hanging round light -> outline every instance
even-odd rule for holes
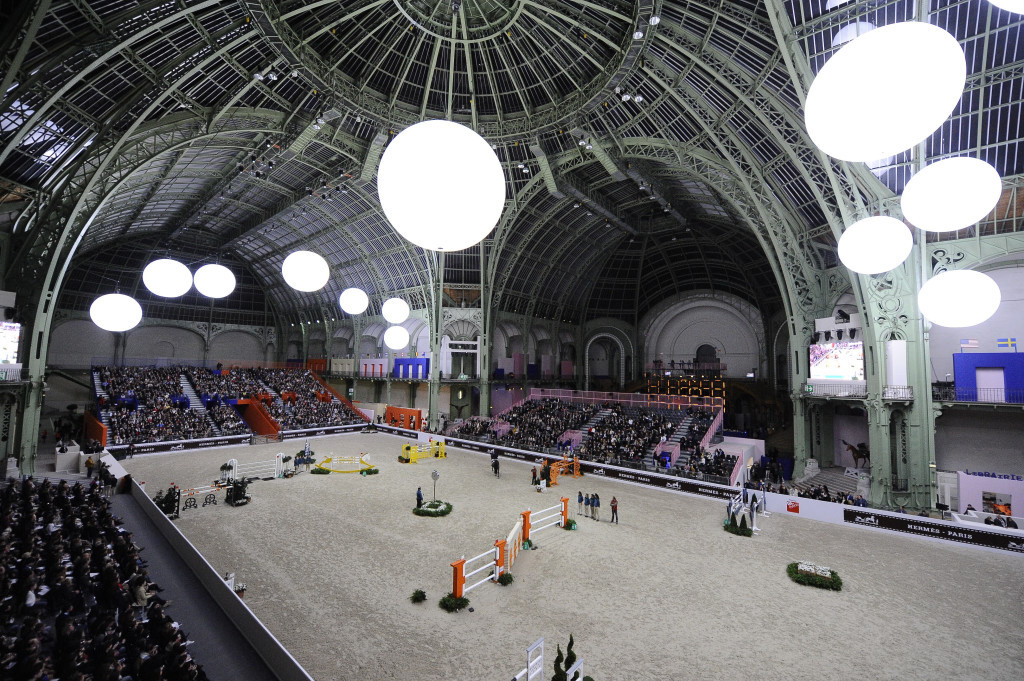
[[[202,294],[211,298],[222,298],[232,293],[235,288],[236,282],[234,274],[225,266],[218,264],[208,264],[199,268],[194,274],[194,283],[197,290]]]
[[[1024,14],[1024,0],[989,0],[990,4],[1008,12],[1016,14]]]
[[[403,326],[391,326],[385,331],[383,339],[386,346],[393,350],[401,350],[408,346],[410,338],[409,332]]]
[[[410,309],[409,305],[403,300],[399,298],[390,298],[383,303],[381,311],[385,320],[392,324],[401,324],[409,317]]]
[[[339,297],[339,304],[343,311],[351,315],[357,315],[362,313],[367,309],[369,302],[368,296],[362,289],[351,287],[344,290]]]
[[[826,62],[809,88],[804,108],[807,131],[814,143],[824,152],[841,160],[866,162],[900,153],[925,139],[938,128],[960,101],[966,80],[966,63],[963,51],[956,39],[943,29],[928,23],[909,21],[876,28],[847,43]]]
[[[937,232],[954,231],[973,225],[989,214],[996,205],[1002,193],[1002,181],[997,171],[985,161],[970,157],[955,157],[941,160],[926,167],[914,175],[907,184],[901,197],[901,205],[904,216],[914,226],[926,231]]]
[[[143,282],[147,289],[155,295],[163,297],[178,297],[183,295],[191,289],[193,282],[193,275],[187,266],[176,260],[164,258],[152,261],[143,269]]]
[[[313,292],[319,290],[325,286],[330,276],[330,271],[327,261],[319,255],[310,251],[295,251],[286,257],[282,264],[282,274],[285,281],[291,288],[304,292]]]
[[[494,228],[503,211],[506,194],[505,176],[496,154],[485,140],[467,126],[443,120],[433,120],[418,123],[403,130],[388,145],[380,161],[377,181],[379,198],[385,214],[396,231],[410,242],[425,249],[449,251],[462,250],[479,242]]]
[[[95,324],[102,329],[113,332],[121,332],[129,330],[138,325],[142,317],[142,309],[137,301],[126,295],[116,293],[100,296],[90,305],[90,317]]]
[[[844,265],[855,272],[863,274],[876,274],[890,271],[905,261],[913,246],[913,239],[910,231],[900,220],[885,216],[875,216],[860,220],[847,227],[839,240],[838,255]]]
[[[992,278],[982,273],[971,270],[956,270],[943,272],[928,280],[921,288],[918,297],[920,311],[931,323],[946,327],[968,327],[977,325],[989,319],[997,310],[1001,301],[1000,289]]]

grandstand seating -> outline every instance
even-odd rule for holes
[[[205,680],[206,674],[187,652],[188,638],[178,623],[165,613],[159,587],[149,582],[140,550],[112,512],[97,480],[89,484],[43,481],[38,484],[30,478],[23,481],[10,480],[0,490],[0,515],[8,521],[0,541],[0,664],[6,679],[116,680],[130,678],[140,681],[167,679]]]

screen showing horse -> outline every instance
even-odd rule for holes
[[[863,345],[862,341],[844,341],[818,344],[809,346],[810,367],[810,379],[819,380],[861,381],[865,379]]]

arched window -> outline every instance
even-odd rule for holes
[[[701,364],[718,362],[717,351],[712,345],[704,344],[699,346],[696,352],[696,362]]]

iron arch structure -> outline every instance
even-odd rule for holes
[[[702,289],[737,297],[771,323],[773,346],[785,351],[793,403],[798,457],[811,453],[812,405],[800,390],[808,371],[800,352],[838,295],[850,291],[865,322],[864,339],[878,360],[888,339],[924,340],[928,328],[917,309],[915,291],[932,273],[1022,251],[1024,19],[979,0],[813,2],[798,0],[465,0],[432,4],[405,0],[202,0],[180,4],[149,0],[53,2],[37,0],[4,5],[0,33],[0,228],[6,236],[3,285],[17,294],[16,319],[24,325],[25,392],[15,451],[24,470],[31,471],[51,326],[56,316],[81,314],[92,295],[138,286],[138,268],[150,257],[170,255],[192,262],[227,262],[240,281],[237,297],[205,308],[197,300],[145,301],[146,316],[185,323],[249,324],[273,331],[277,353],[306,346],[314,328],[325,337],[325,353],[339,328],[350,328],[356,352],[389,296],[402,296],[425,318],[432,352],[440,341],[446,307],[477,306],[483,347],[513,327],[523,339],[554,338],[586,359],[585,329],[608,317],[637,331],[645,314],[678,295]],[[962,102],[938,132],[910,151],[869,165],[836,161],[817,149],[804,128],[802,106],[813,77],[838,47],[837,35],[845,26],[924,20],[949,30],[968,54],[968,80]],[[389,225],[377,199],[376,170],[391,138],[412,123],[440,117],[469,126],[489,141],[506,172],[507,200],[496,228],[479,245],[439,258],[404,241]],[[884,276],[854,275],[839,264],[836,245],[846,225],[869,214],[899,215],[898,195],[915,169],[945,156],[971,154],[989,161],[1003,176],[1004,194],[996,211],[968,230],[945,235],[921,235],[909,264]],[[914,404],[900,406],[915,457],[898,472],[912,496],[934,488],[933,416],[926,351],[907,368],[918,390]],[[299,293],[283,282],[281,261],[298,248],[315,251],[331,265],[331,280],[319,293]],[[889,451],[889,413],[882,374],[872,376],[865,401],[874,452]],[[368,320],[345,318],[337,296],[352,285],[370,293]],[[892,498],[887,456],[879,455],[873,498]],[[487,409],[489,377],[480,377],[481,409]],[[646,346],[638,336],[624,340],[635,349]]]

